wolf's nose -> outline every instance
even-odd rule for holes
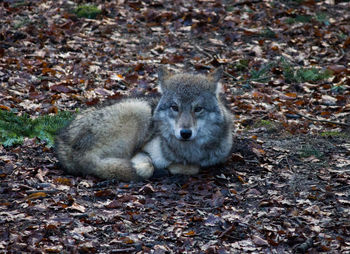
[[[192,131],[189,129],[182,129],[180,132],[181,137],[186,140],[190,138],[192,134]]]

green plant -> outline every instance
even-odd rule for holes
[[[279,131],[281,129],[278,123],[274,121],[261,119],[254,123],[253,128],[264,128],[267,133],[275,133]]]
[[[312,16],[310,15],[298,15],[293,18],[290,18],[286,19],[286,23],[288,24],[301,23],[310,23],[312,20]]]
[[[256,123],[257,127],[264,127],[262,126],[266,127],[269,127],[273,125],[273,122],[269,121],[270,120],[265,120],[261,119],[260,121]]]
[[[15,144],[21,144],[25,137],[33,138],[36,137],[40,140],[46,142],[48,147],[53,146],[55,133],[61,128],[63,127],[72,119],[73,115],[71,112],[60,112],[56,115],[50,116],[51,115],[40,116],[34,119],[29,116],[28,114],[18,115],[13,112],[6,111],[4,110],[0,110],[0,143],[6,146],[11,146]]]
[[[226,11],[228,12],[232,12],[234,10],[234,6],[232,6],[228,5],[227,7],[226,5]]]
[[[316,14],[315,18],[318,22],[323,23],[323,24],[328,26],[329,25],[330,25],[329,19],[327,14],[323,12],[320,12]]]
[[[74,12],[80,19],[81,17],[93,19],[97,17],[102,11],[98,8],[96,7],[98,6],[92,5],[87,4],[85,5],[79,5],[76,9],[75,7]]]
[[[301,147],[300,153],[300,157],[305,158],[312,156],[313,156],[319,159],[323,157],[324,154],[314,146],[312,145],[305,145]]]
[[[262,37],[269,38],[274,38],[276,37],[276,33],[272,30],[269,28],[267,28],[263,30],[260,34]]]
[[[306,81],[307,82],[314,82],[326,79],[330,77],[331,76],[331,72],[328,70],[323,71],[315,68],[301,68],[303,69],[298,69],[295,76],[296,80],[300,80],[302,82]]]
[[[328,78],[332,76],[332,72],[329,70],[320,70],[313,67],[311,68],[301,68],[297,69],[289,62],[285,60],[287,59],[283,59],[281,60],[281,64],[283,71],[283,75],[286,81],[286,82],[290,83],[297,82],[315,82],[323,80]]]
[[[337,131],[324,131],[326,132],[322,132],[320,135],[324,137],[342,137],[346,138],[348,135],[346,133]]]
[[[250,72],[250,78],[245,80],[239,80],[240,83],[252,81],[267,82],[274,76],[273,68],[277,67],[282,71],[281,75],[282,74],[286,82],[289,83],[316,82],[321,81],[327,79],[333,75],[332,70],[324,70],[318,69],[314,67],[308,68],[299,67],[294,65],[290,61],[283,57],[280,60],[271,62],[263,65],[258,69],[252,69]],[[235,66],[236,70],[242,71],[246,71],[248,68],[248,60],[240,60]],[[341,91],[341,87],[337,88],[334,88],[334,91],[337,92]]]
[[[242,9],[242,12],[253,13],[255,12],[250,8],[246,6],[246,7]]]
[[[275,66],[275,63],[268,63],[268,64],[261,66],[261,68],[257,70],[252,70],[250,74],[251,74],[251,80],[258,80],[262,82],[268,82],[270,80],[270,76],[269,78],[268,74],[271,70],[271,68]]]
[[[341,32],[337,33],[337,36],[342,40],[346,40],[347,39],[347,35]]]
[[[249,64],[249,60],[245,59],[242,59],[237,62],[239,63],[236,63],[235,68],[240,71],[243,71],[247,69]]]
[[[13,27],[15,28],[13,29],[18,29],[27,25],[31,23],[29,22],[31,22],[29,18],[24,18],[15,22],[14,23]]]
[[[310,23],[312,19],[312,16],[310,15],[297,15],[295,18],[296,22],[305,23]]]
[[[25,6],[30,5],[30,1],[13,1],[13,4],[10,6],[13,8],[17,8]]]
[[[342,85],[335,85],[333,86],[332,86],[331,90],[333,93],[337,93],[340,94],[345,92],[346,91],[346,87],[345,87]]]
[[[303,23],[309,23],[313,21],[316,21],[325,25],[330,25],[329,18],[327,14],[323,12],[318,12],[315,16],[307,15],[297,15],[294,17],[290,17],[285,20],[286,24]]]

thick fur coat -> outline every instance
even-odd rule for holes
[[[161,68],[159,72],[159,86],[161,95],[157,97],[127,98],[107,107],[88,109],[80,114],[65,128],[60,131],[56,139],[56,152],[60,163],[67,172],[73,174],[91,174],[104,179],[110,179],[115,178],[126,181],[145,179],[151,177],[155,169],[167,168],[172,174],[194,174],[198,172],[200,167],[205,167],[224,162],[230,154],[232,143],[232,117],[229,111],[224,105],[220,95],[221,91],[221,86],[219,82],[222,72],[221,67],[208,76],[185,74],[171,74]]]

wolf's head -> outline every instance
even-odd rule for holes
[[[201,143],[205,136],[216,136],[215,130],[220,131],[220,128],[213,127],[218,125],[225,120],[224,118],[219,97],[221,90],[221,85],[219,81],[222,75],[222,68],[217,69],[207,76],[202,75],[180,74],[171,74],[161,67],[158,74],[160,91],[162,96],[154,114],[154,119],[159,122],[160,129],[161,133],[168,141],[172,140],[185,141],[197,141]]]

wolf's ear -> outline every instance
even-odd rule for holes
[[[222,86],[220,82],[219,82],[222,77],[223,73],[223,67],[221,66],[217,68],[212,72],[208,74],[208,79],[214,84],[211,84],[215,87],[213,87],[214,91],[217,96],[221,93],[223,92]]]
[[[220,66],[210,73],[209,73],[208,77],[211,81],[215,83],[219,82],[222,77],[223,73],[223,68],[224,67]]]
[[[164,84],[166,79],[168,79],[171,75],[169,71],[163,66],[160,66],[158,69],[158,89],[159,89],[161,93],[165,90]]]

